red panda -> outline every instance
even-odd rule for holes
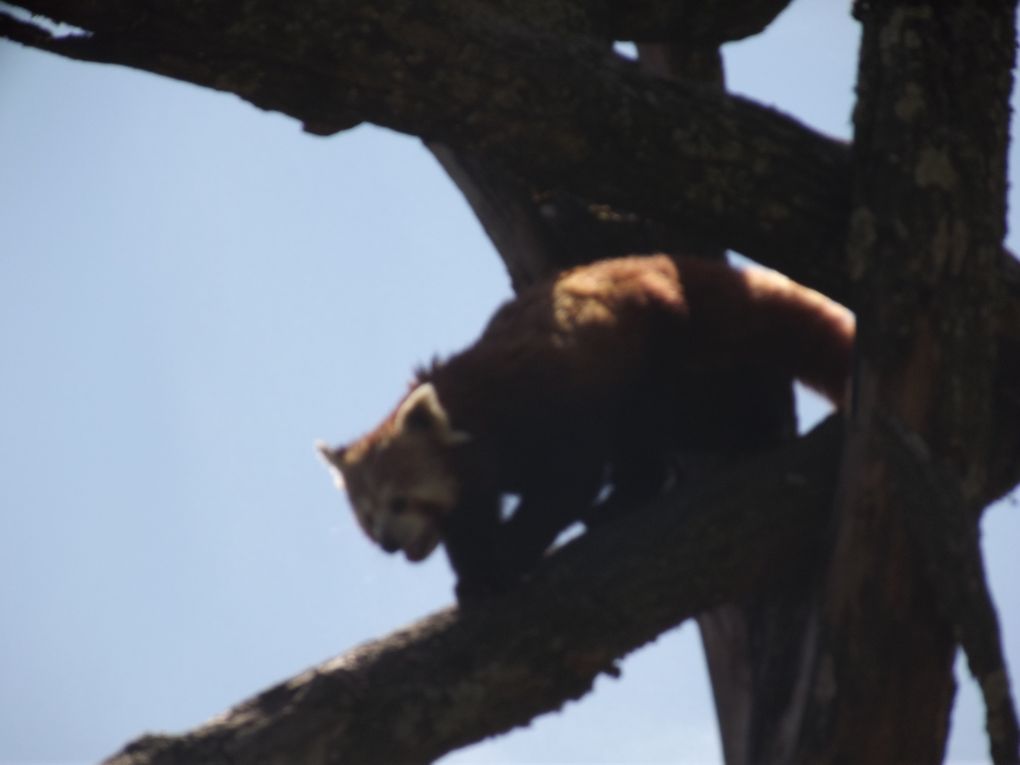
[[[799,379],[839,405],[845,395],[851,369],[854,321],[848,310],[772,271],[735,268],[701,259],[658,255],[607,260],[569,270],[527,289],[498,309],[474,345],[418,374],[408,394],[375,430],[342,448],[318,447],[345,487],[361,527],[383,549],[420,562],[442,541],[458,578],[457,593],[462,602],[506,589],[532,569],[561,531],[588,514],[608,484],[615,496],[647,496],[661,487],[671,449],[736,449],[767,428],[756,393],[765,379]],[[510,518],[502,518],[501,501],[509,494],[520,499]]]

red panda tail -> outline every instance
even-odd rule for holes
[[[849,310],[806,288],[800,286],[797,296],[789,303],[784,304],[782,308],[797,325],[789,337],[792,347],[788,349],[789,368],[795,377],[830,400],[837,407],[845,407],[848,403],[853,366],[853,353],[855,333],[855,318]]]
[[[781,369],[823,395],[837,406],[845,406],[852,370],[855,321],[851,312],[817,292],[794,282],[776,272],[759,268],[733,269],[690,257],[678,261],[692,320],[707,323],[695,336],[715,339],[727,353],[739,352],[745,359],[756,360],[765,366]]]

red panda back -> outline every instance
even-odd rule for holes
[[[534,421],[548,423],[551,408],[557,421],[571,413],[592,418],[611,404],[626,387],[640,383],[652,351],[666,336],[680,354],[687,308],[676,266],[667,256],[618,258],[572,269],[527,289],[498,309],[474,345],[418,375],[419,381],[433,381],[455,424],[468,430],[491,427],[525,428]]]
[[[434,382],[454,422],[469,431],[489,427],[526,427],[535,419],[546,421],[548,408],[594,412],[612,406],[628,388],[660,383],[648,376],[665,374],[681,377],[702,371],[757,368],[799,379],[840,406],[851,371],[854,322],[849,310],[773,271],[757,268],[738,269],[702,258],[659,255],[610,259],[572,269],[525,290],[498,310],[474,345],[418,377]]]

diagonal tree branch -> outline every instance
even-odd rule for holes
[[[194,730],[177,736],[144,736],[107,761],[109,765],[284,762],[321,763],[429,762],[453,749],[512,728],[585,694],[600,673],[617,673],[613,662],[702,610],[761,589],[778,576],[794,574],[818,546],[827,526],[842,433],[835,418],[807,437],[724,473],[687,496],[668,495],[623,523],[611,524],[585,535],[552,556],[530,581],[514,592],[469,611],[444,610],[384,639],[371,642],[268,690]]]
[[[994,762],[1010,762],[1020,755],[1020,731],[1016,707],[1012,697],[999,621],[987,580],[977,524],[971,516],[960,510],[967,506],[957,481],[942,470],[922,439],[906,431],[902,424],[883,416],[876,424],[882,435],[883,456],[906,480],[911,489],[898,497],[903,506],[911,536],[918,543],[926,575],[935,586],[940,612],[953,628],[984,698],[990,754]]]
[[[762,592],[781,579],[804,575],[827,534],[844,429],[836,417],[805,437],[717,476],[689,493],[665,495],[628,521],[595,529],[557,552],[517,591],[467,612],[448,608],[383,639],[367,643],[263,692],[182,735],[144,735],[107,760],[107,765],[194,765],[198,763],[425,763],[460,747],[519,726],[588,692],[599,673],[617,674],[616,660],[707,608]]]

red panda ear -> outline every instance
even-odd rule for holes
[[[315,442],[315,447],[319,454],[328,464],[336,466],[341,462],[346,451],[346,447],[342,446],[334,448],[329,447],[322,439]]]
[[[442,443],[449,444],[463,443],[471,438],[467,433],[452,430],[447,413],[440,401],[432,383],[423,383],[414,389],[399,406],[395,414],[394,425],[397,432],[412,432],[429,433],[437,437]]]
[[[344,490],[345,488],[344,481],[341,470],[344,455],[347,448],[343,446],[332,449],[323,441],[319,440],[315,444],[317,451],[328,467],[333,476],[335,483],[339,489]]]

